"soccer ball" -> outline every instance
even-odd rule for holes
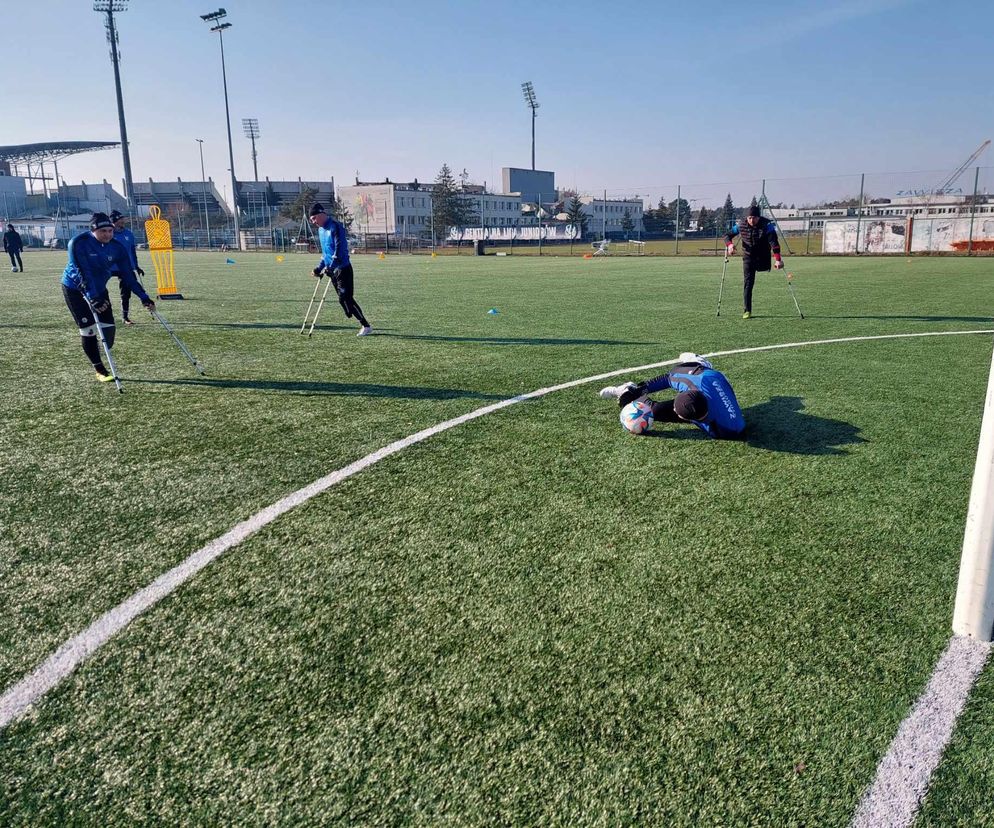
[[[630,403],[620,411],[620,421],[623,427],[628,431],[635,434],[641,434],[648,430],[652,427],[654,420],[651,403],[646,400],[637,400]]]

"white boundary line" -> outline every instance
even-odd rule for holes
[[[966,703],[973,685],[984,666],[991,651],[991,644],[964,636],[953,636],[939,660],[924,691],[912,710],[901,724],[887,752],[879,764],[874,782],[864,795],[851,822],[851,828],[906,828],[913,824],[929,787],[930,780],[953,733],[955,724]]]
[[[523,401],[539,398],[554,392],[613,377],[663,367],[678,362],[672,359],[608,372],[536,390],[486,406],[420,431],[386,446],[301,488],[258,512],[199,549],[178,565],[100,617],[82,632],[65,642],[32,672],[7,689],[0,698],[0,731],[17,719],[33,704],[51,690],[108,641],[142,613],[152,607],[223,554],[282,515],[359,472],[404,449],[452,428]],[[817,345],[880,340],[978,334],[993,334],[994,330],[968,330],[835,338],[745,348],[709,353],[708,357],[723,356]]]

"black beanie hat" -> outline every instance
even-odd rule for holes
[[[692,389],[678,394],[674,400],[674,411],[680,417],[686,420],[700,421],[708,414],[708,404],[706,396],[700,390]]]
[[[751,204],[748,211],[748,216],[752,216],[759,217],[761,216],[761,211],[757,204]]]
[[[115,222],[125,217],[119,210],[114,210],[110,213],[109,217],[112,222]]]
[[[315,202],[310,209],[309,214],[312,217],[321,213],[325,213],[325,209],[322,204]]]
[[[103,228],[113,228],[113,223],[105,213],[101,212],[94,212],[91,218],[90,226],[91,230],[95,230]]]

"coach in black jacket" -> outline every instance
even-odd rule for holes
[[[746,223],[740,226],[737,222],[725,236],[727,255],[734,255],[734,237],[740,234],[743,260],[744,288],[744,308],[743,319],[752,318],[752,295],[756,272],[768,272],[771,268],[771,253],[773,261],[772,266],[779,271],[783,266],[775,224],[761,216],[759,207],[755,203],[750,206]]]

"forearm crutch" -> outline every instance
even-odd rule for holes
[[[332,283],[330,276],[326,284],[324,292],[312,319],[308,334],[308,338],[310,338],[312,334],[318,318],[326,298],[329,289]]]
[[[311,310],[321,283],[321,277],[316,278],[314,291],[310,302],[305,313],[305,316],[299,333],[303,334],[306,328],[310,315]]]
[[[119,378],[115,363],[111,354],[111,351],[97,313],[93,304],[83,292],[83,297],[90,309],[101,345],[104,353],[107,359],[111,374],[118,392],[123,394],[123,388]]]
[[[167,332],[181,351],[201,375],[205,374],[202,364],[196,359],[170,326],[157,310],[150,310],[151,315],[158,321]]]
[[[726,252],[723,265],[719,290],[716,316],[720,318],[720,307],[727,266],[729,260],[727,252]]]

